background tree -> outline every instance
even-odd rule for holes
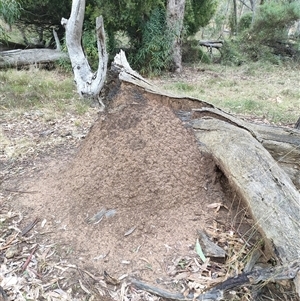
[[[109,1],[103,0],[88,0],[85,15],[82,41],[89,59],[91,66],[96,68],[98,57],[94,32],[94,21],[97,16],[103,15],[108,39],[108,50],[112,59],[120,46],[126,45],[126,50],[130,63],[134,68],[146,73],[156,73],[163,69],[169,69],[171,65],[170,55],[177,52],[171,50],[177,45],[178,54],[183,40],[192,35],[202,26],[206,25],[214,13],[216,0],[181,0],[185,8],[184,20],[168,26],[167,17],[167,0],[113,0]],[[16,25],[23,37],[23,42],[26,46],[41,47],[55,47],[52,30],[56,28],[60,41],[64,36],[64,30],[60,23],[60,18],[69,14],[71,7],[71,0],[22,0],[22,7]],[[17,2],[21,0],[1,0],[8,3]],[[180,28],[176,28],[177,24],[181,24]],[[122,42],[119,44],[120,36]]]
[[[117,38],[121,32],[128,38],[128,56],[130,64],[136,69],[150,73],[154,70],[169,69],[171,61],[165,58],[171,54],[172,41],[172,33],[174,36],[174,29],[167,25],[167,0],[148,0],[144,1],[134,0],[113,0],[109,1],[101,0],[94,0],[98,5],[97,13],[103,15],[109,42],[109,51],[113,56],[118,50],[119,46]],[[185,10],[183,26],[183,34],[179,35],[181,40],[193,35],[198,31],[200,27],[208,24],[216,9],[216,0],[185,0]]]
[[[10,26],[19,18],[21,10],[21,7],[19,2],[15,0],[0,0],[0,19],[1,19],[9,26]],[[6,40],[8,39],[7,30],[0,25],[0,39]]]
[[[183,26],[185,7],[185,0],[167,0],[167,23],[169,31],[172,32],[172,43],[170,51],[172,58],[172,69],[177,72],[181,72],[182,68],[182,53],[181,49],[182,37]]]
[[[71,1],[67,0],[21,0],[22,10],[20,11],[20,15],[16,23],[17,28],[22,32],[23,42],[27,45],[33,44],[42,46],[43,47],[47,44],[53,46],[55,45],[53,36],[52,32],[54,28],[57,32],[59,37],[62,40],[64,36],[64,29],[60,22],[62,16],[69,16],[71,9]]]

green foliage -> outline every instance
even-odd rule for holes
[[[252,13],[247,13],[243,15],[240,19],[238,25],[238,31],[241,32],[247,30],[251,27],[252,19]]]
[[[135,68],[139,69],[142,73],[151,74],[159,74],[163,70],[169,69],[171,62],[171,58],[170,54],[172,43],[172,34],[169,30],[166,23],[166,14],[164,10],[158,8],[154,9],[149,19],[141,30],[142,36],[141,44],[137,46],[139,46],[136,53],[129,58]]]
[[[242,64],[242,63],[245,59],[242,52],[241,53],[240,42],[239,40],[225,40],[222,47],[221,52],[221,63],[225,65],[237,66]]]
[[[2,18],[7,24],[12,25],[20,15],[21,7],[20,3],[18,1],[14,0],[0,0],[0,18]]]
[[[0,17],[3,21],[9,25],[11,25],[18,19],[20,15],[21,7],[19,2],[15,0],[0,0]],[[0,39],[6,40],[10,39],[5,29],[0,25]]]
[[[289,57],[296,60],[300,58],[300,52],[298,46],[288,41],[288,30],[294,22],[300,19],[300,2],[295,0],[290,2],[284,1],[275,1],[267,2],[260,6],[259,11],[251,28],[243,37],[242,45],[246,45],[248,47],[244,47],[243,51],[250,54],[250,57],[253,57],[253,51],[249,53],[249,49],[251,50],[256,49],[256,53],[259,57],[277,64],[283,59]]]
[[[200,46],[199,48],[199,44],[198,40],[189,40],[185,41],[182,47],[182,61],[186,63],[197,63],[201,62],[203,63],[210,64],[211,60],[207,52],[203,51],[203,50]]]
[[[217,0],[186,0],[184,23],[184,24],[188,36],[191,36],[197,33],[198,30],[202,27],[206,26],[209,22],[215,13],[217,8],[218,2]]]
[[[292,23],[300,19],[300,2],[297,0],[288,2],[276,1],[267,2],[260,6],[259,11],[252,28],[249,34],[253,34],[253,38],[260,40],[264,40],[273,41],[277,39],[281,40],[287,37],[288,29]]]
[[[96,37],[95,32],[94,30],[89,30],[85,29],[83,32],[82,40],[82,44],[86,55],[88,59],[90,65],[92,69],[97,69],[98,65],[98,56],[97,41]]]
[[[105,28],[108,36],[108,46],[111,55],[114,55],[116,49],[119,45],[116,36],[119,32],[124,32],[129,39],[130,51],[129,61],[135,68],[142,69],[142,72],[148,72],[153,73],[157,68],[157,72],[163,69],[169,68],[170,60],[169,56],[170,52],[170,44],[169,40],[173,33],[166,31],[165,20],[162,20],[162,16],[159,17],[157,11],[166,12],[167,0],[147,0],[143,1],[137,0],[113,0],[109,1],[103,0],[94,0],[97,2],[100,12],[104,17]],[[217,0],[186,0],[186,5],[184,23],[185,32],[186,36],[191,36],[197,32],[201,26],[205,26],[208,23],[216,9],[217,4]]]
[[[60,39],[62,39],[64,35],[64,29],[61,23],[61,17],[69,17],[71,10],[71,0],[21,0],[22,8],[18,21],[16,24],[22,33],[25,44],[31,44],[30,38],[34,37],[36,41],[40,42],[44,42],[46,41],[51,44],[54,44],[54,41],[52,32],[53,28],[55,28]]]
[[[267,1],[259,7],[258,11],[253,23],[251,14],[246,14],[240,19],[239,26],[239,35],[232,40],[226,42],[222,48],[222,63],[229,64],[238,65],[245,61],[257,61],[259,60],[268,61],[274,64],[281,64],[283,60],[291,59],[298,62],[300,58],[299,40],[297,44],[288,40],[288,30],[293,23],[300,19],[300,2],[295,0],[293,1]]]

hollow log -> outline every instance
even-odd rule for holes
[[[5,51],[0,52],[0,68],[6,68],[19,67],[38,64],[42,64],[57,61],[61,59],[68,59],[68,55],[66,53],[59,51],[55,49],[48,49],[26,49],[22,50],[20,49]]]

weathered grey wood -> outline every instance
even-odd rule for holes
[[[181,110],[186,111],[190,111],[190,113],[192,109],[200,109],[204,107],[211,108],[215,107],[210,103],[200,99],[186,96],[184,97],[175,95],[165,91],[153,84],[149,81],[145,79],[137,72],[132,69],[129,64],[126,57],[125,53],[122,49],[115,57],[112,63],[112,67],[110,72],[114,78],[116,75],[120,81],[124,83],[129,83],[135,86],[143,89],[147,93],[151,93],[159,101],[163,104],[169,106],[176,111]],[[115,89],[112,82],[109,82],[108,89]],[[113,78],[114,84],[121,84],[116,82]]]
[[[253,123],[243,120],[232,115],[215,108],[203,108],[193,110],[193,118],[203,118],[209,116],[228,122],[246,130],[268,150],[272,156],[281,167],[289,176],[298,190],[300,191],[300,131],[290,128],[285,128]]]
[[[0,52],[0,68],[17,67],[25,66],[29,65],[40,64],[56,61],[63,59],[68,59],[68,55],[60,51],[53,49],[48,49],[26,49],[22,50],[22,49],[11,50]]]
[[[300,221],[300,195],[287,174],[280,168],[275,160],[257,139],[254,139],[252,134],[247,130],[222,120],[211,118],[197,119],[193,121],[193,126],[196,136],[200,143],[204,144],[214,158],[217,164],[227,177],[230,183],[244,199],[255,221],[258,228],[265,237],[270,249],[274,248],[274,253],[277,254],[282,262],[290,262],[300,258],[300,241],[299,237]]]
[[[198,296],[196,296],[192,293],[190,293],[186,296],[180,293],[174,293],[149,284],[136,279],[130,279],[131,284],[137,288],[144,290],[169,300],[182,301],[190,301],[194,300],[205,301],[228,300],[226,292],[245,286],[256,286],[256,290],[259,290],[264,284],[283,280],[294,279],[300,271],[300,261],[295,261],[286,265],[262,269],[257,269],[247,273],[243,273],[233,277],[229,278],[226,280],[207,290]]]
[[[295,125],[295,127],[296,129],[300,130],[300,116]],[[299,22],[299,24],[300,24],[300,23]]]
[[[106,76],[108,57],[106,50],[105,36],[103,18],[100,16],[96,18],[96,32],[99,61],[97,72],[92,71],[81,45],[82,31],[85,8],[85,0],[73,0],[71,14],[69,19],[62,18],[61,23],[66,28],[66,43],[74,74],[74,78],[77,88],[78,93],[83,97],[96,99],[103,105],[100,99],[99,95],[104,85]]]

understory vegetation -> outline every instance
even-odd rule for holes
[[[280,125],[294,125],[299,117],[300,107],[299,66],[280,66],[269,63],[254,62],[239,66],[224,66],[216,64],[204,65],[193,65],[189,70],[193,70],[191,75],[188,70],[181,76],[158,81],[163,84],[165,89],[177,94],[187,95],[207,101],[228,112],[244,115]]]
[[[267,122],[285,125],[293,125],[299,117],[300,108],[299,67],[291,65],[276,65],[269,63],[256,62],[245,64],[241,66],[225,66],[217,64],[187,64],[182,75],[172,76],[168,73],[164,73],[159,77],[149,79],[163,88],[179,95],[188,95],[211,103],[229,112],[256,117]],[[74,84],[72,73],[61,70],[49,71],[35,69],[28,71],[22,70],[18,71],[14,70],[0,71],[0,116],[7,113],[14,114],[22,114],[27,111],[34,110],[46,111],[45,118],[58,118],[67,112],[71,112],[78,115],[87,113],[91,106],[91,102],[78,98]]]
[[[266,1],[261,4],[255,13],[253,11],[241,8],[240,19],[235,15],[234,11],[229,10],[229,24],[224,28],[228,28],[229,36],[224,38],[224,44],[222,48],[220,62],[227,65],[240,65],[249,62],[263,61],[264,62],[270,62],[276,65],[291,61],[298,64],[300,63],[300,33],[299,29],[300,11],[300,1]],[[222,23],[224,29],[223,13],[219,12],[219,16],[214,17],[217,21],[214,27],[216,31],[221,29]]]
[[[71,73],[67,73],[62,70],[58,71],[46,71],[33,68],[29,70],[12,70],[0,71],[0,115],[10,112],[13,114],[22,114],[27,111],[34,110],[42,110],[49,113],[49,115],[46,119],[53,115],[54,116],[58,116],[67,112],[73,112],[80,115],[88,111],[91,104],[88,100],[79,98],[76,91]]]

